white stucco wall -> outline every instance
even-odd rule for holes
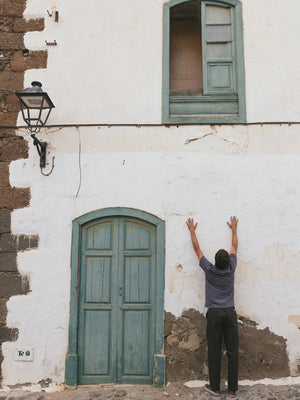
[[[298,124],[244,126],[118,127],[53,128],[40,133],[39,138],[48,141],[48,163],[55,155],[55,167],[52,175],[44,177],[40,174],[38,157],[31,140],[29,158],[13,162],[10,167],[11,186],[32,188],[30,207],[12,212],[12,229],[14,234],[39,234],[40,241],[38,249],[18,254],[19,271],[30,278],[31,292],[26,296],[13,296],[8,303],[7,326],[19,328],[18,342],[3,343],[4,361],[2,365],[5,385],[28,382],[36,383],[47,378],[59,383],[64,382],[64,365],[68,339],[71,232],[73,219],[88,212],[105,207],[130,207],[153,213],[166,222],[166,270],[165,309],[178,317],[186,307],[204,311],[204,288],[203,275],[194,256],[185,222],[189,216],[198,221],[198,238],[205,254],[212,259],[218,247],[230,248],[230,231],[225,222],[232,214],[239,217],[239,257],[236,278],[236,304],[238,313],[248,317],[286,339],[292,375],[296,374],[300,356],[300,332],[295,322],[300,315],[299,272],[300,253],[298,235],[300,223],[300,141]],[[48,47],[48,66],[46,70],[31,70],[26,72],[25,87],[33,80],[40,80],[56,105],[49,120],[50,124],[161,123],[162,30],[162,0],[47,1],[42,8],[39,0],[28,0],[25,14],[28,18],[46,16],[45,31],[26,33],[25,42],[28,49],[45,49],[44,41],[57,41],[58,47]],[[299,75],[299,58],[295,57],[296,45],[300,40],[297,19],[300,9],[299,1],[244,0],[246,95],[248,122],[299,121],[299,90],[295,84]],[[34,348],[34,361],[30,363],[14,362],[15,347],[26,346]],[[60,22],[56,23],[45,13],[55,7],[59,10]],[[81,141],[81,192],[76,196],[79,185],[79,145]],[[29,135],[19,132],[28,139]]]
[[[93,210],[108,207],[131,207],[153,213],[166,222],[166,270],[165,309],[178,317],[185,308],[194,308],[204,312],[204,278],[193,252],[185,222],[189,216],[199,222],[198,235],[201,246],[207,257],[212,259],[216,250],[221,247],[229,248],[231,236],[226,222],[231,214],[239,216],[239,264],[236,276],[236,304],[238,313],[258,322],[260,328],[268,327],[273,332],[286,338],[291,365],[291,373],[295,374],[300,355],[300,333],[295,323],[289,321],[289,315],[300,315],[299,282],[299,270],[300,255],[297,231],[300,224],[300,177],[298,171],[300,167],[300,157],[288,143],[300,144],[297,126],[286,126],[279,127],[219,127],[214,130],[210,127],[148,128],[119,127],[103,128],[66,128],[58,132],[43,133],[39,136],[51,143],[50,155],[56,155],[54,173],[46,178],[40,175],[36,151],[31,144],[29,158],[11,163],[11,186],[31,186],[32,197],[30,207],[13,212],[12,227],[14,233],[39,234],[40,244],[37,250],[18,254],[19,271],[30,277],[32,292],[26,296],[13,296],[8,303],[8,326],[19,328],[18,342],[3,344],[5,358],[3,365],[4,383],[8,385],[18,382],[37,382],[46,377],[58,382],[64,381],[64,359],[67,347],[69,307],[71,224],[74,218]],[[17,346],[30,346],[36,351],[33,363],[13,362],[14,351]],[[79,181],[78,145],[80,133],[81,139],[81,158],[82,178],[80,194],[76,197]],[[260,146],[261,138],[273,145],[267,155]],[[287,145],[283,148],[279,139],[284,134]],[[189,141],[210,134],[202,139]]]
[[[126,1],[110,0],[47,1],[42,7],[40,1],[28,0],[24,15],[28,18],[37,17],[45,17],[45,30],[41,32],[30,32],[25,35],[25,45],[29,50],[48,49],[48,70],[32,70],[26,72],[25,86],[30,86],[31,80],[40,80],[53,99],[57,108],[55,115],[51,116],[49,123],[62,123],[66,124],[85,123],[161,123],[162,65],[162,0],[130,0]],[[300,12],[300,4],[298,0],[243,0],[244,46],[245,57],[247,122],[300,121],[299,101],[300,95],[300,69],[298,16]],[[59,10],[59,22],[55,23],[46,12],[47,8]],[[54,47],[45,46],[45,40],[59,43]]]

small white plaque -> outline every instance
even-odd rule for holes
[[[33,361],[33,349],[31,348],[17,348],[15,352],[15,361],[26,361],[28,362]]]

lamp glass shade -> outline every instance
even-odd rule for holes
[[[54,108],[54,105],[50,99],[47,93],[44,92],[40,93],[26,93],[22,92],[16,94],[24,107],[27,109],[45,109]]]
[[[18,97],[22,113],[23,119],[28,126],[28,129],[32,132],[38,132],[40,127],[45,126],[51,111],[55,107],[47,93],[43,92],[41,83],[37,81],[34,81],[31,88],[25,88],[22,92],[16,93],[17,98]]]

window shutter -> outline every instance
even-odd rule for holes
[[[202,32],[203,76],[203,90],[204,94],[231,94],[236,93],[236,63],[235,46],[234,7],[228,6],[224,6],[208,1],[202,1],[201,6],[202,22],[201,20]]]

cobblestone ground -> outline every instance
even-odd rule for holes
[[[76,389],[67,389],[63,391],[51,393],[43,392],[30,392],[20,391],[0,392],[0,400],[106,400],[178,400],[212,400],[218,398],[212,396],[205,392],[203,388],[189,388],[181,384],[173,383],[162,389],[156,389],[150,386],[144,386],[138,385],[134,386],[120,385],[82,386]],[[255,385],[253,386],[244,386],[240,388],[236,399],[243,400],[300,400],[300,385],[279,386],[267,385]],[[219,398],[222,400],[230,399],[228,393],[224,390]]]

